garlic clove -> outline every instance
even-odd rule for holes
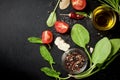
[[[68,8],[70,4],[70,0],[61,0],[61,2],[59,4],[59,8],[62,10],[67,8],[67,6]]]
[[[55,45],[59,45],[61,40],[62,40],[61,37],[57,37],[54,42]]]

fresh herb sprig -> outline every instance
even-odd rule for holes
[[[42,67],[40,70],[46,74],[47,76],[52,77],[57,79],[55,80],[59,79],[60,80],[65,80],[70,78],[71,77],[68,73],[68,77],[63,78],[59,76],[62,74],[61,73],[55,70],[53,66],[55,63],[53,58],[51,54],[45,45],[41,45],[43,44],[40,38],[34,37],[29,37],[28,40],[30,43],[36,43],[34,44],[38,43],[36,44],[41,44],[40,49],[40,54],[43,58],[43,59],[49,63],[50,67]]]
[[[99,1],[105,5],[111,8],[115,11],[120,15],[120,7],[119,3],[120,5],[120,0],[97,0]]]
[[[51,67],[52,68],[46,67],[41,68],[41,72],[42,71],[47,75],[51,77],[59,78],[60,72],[56,72],[58,71],[54,70],[53,65],[54,64],[56,63],[53,61],[53,58],[50,53],[46,47],[42,45],[41,47],[40,45],[40,53],[44,60],[46,60],[48,63],[49,61],[49,63]]]
[[[64,78],[61,78],[60,75],[61,73],[56,71],[53,67],[53,63],[54,65],[55,63],[50,53],[47,48],[43,45],[41,46],[40,47],[40,54],[42,55],[43,59],[47,61],[48,63],[49,61],[49,63],[51,67],[52,68],[46,67],[41,68],[41,71],[45,73],[47,75],[51,77],[53,77],[60,80],[64,80],[70,78],[69,74],[68,77]]]
[[[57,20],[56,15],[56,10],[61,0],[58,0],[56,5],[54,9],[50,14],[48,18],[46,23],[48,27],[52,27],[56,21]]]
[[[92,65],[92,64],[91,61],[92,63],[90,55],[85,47],[87,47],[85,46],[89,43],[90,39],[90,36],[88,30],[87,32],[87,28],[86,30],[82,25],[78,24],[75,24],[72,29],[71,32],[71,37],[74,43],[83,48],[84,48],[84,49],[86,52],[88,56],[90,61],[90,65]],[[78,34],[79,34],[79,35],[78,36]]]

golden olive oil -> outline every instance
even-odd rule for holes
[[[93,12],[93,17],[92,15],[93,23],[93,24],[95,27],[96,28],[99,30],[105,30],[103,31],[111,29],[115,24],[116,22],[116,15],[114,11],[113,11],[109,8],[105,6],[100,6],[96,8]]]

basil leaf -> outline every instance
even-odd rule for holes
[[[29,37],[28,40],[29,42],[34,43],[42,43],[42,40],[40,38],[34,37]]]
[[[99,64],[103,64],[108,57],[111,51],[111,44],[108,38],[106,37],[104,37],[104,38],[97,42],[97,44],[95,46],[94,53],[93,51],[92,58],[92,62],[96,65],[97,64],[101,65]]]
[[[41,71],[42,71],[48,76],[52,77],[59,78],[60,72],[56,72],[56,71],[52,69],[47,67],[43,67],[42,69],[41,67]]]
[[[55,23],[57,19],[56,18],[56,14],[53,10],[53,12],[51,12],[47,20],[47,23],[48,27],[52,27]]]
[[[88,44],[89,40],[90,40],[89,33],[87,30],[88,29],[83,28],[85,27],[80,24],[75,24],[72,29],[71,32],[71,37],[74,43],[81,47],[85,48],[86,44]]]
[[[120,48],[120,39],[110,39],[110,40],[112,47],[111,56],[113,56],[117,53]]]
[[[50,53],[45,46],[41,45],[43,46],[40,46],[40,53],[43,58],[51,64],[55,63],[53,60],[53,59]]]

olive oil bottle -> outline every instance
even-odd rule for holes
[[[116,15],[114,11],[108,7],[106,6],[101,6],[97,7],[96,9],[94,9],[92,17],[92,21],[95,28],[99,30],[103,30],[103,31],[111,29],[113,26],[114,28],[114,26],[116,22]]]

